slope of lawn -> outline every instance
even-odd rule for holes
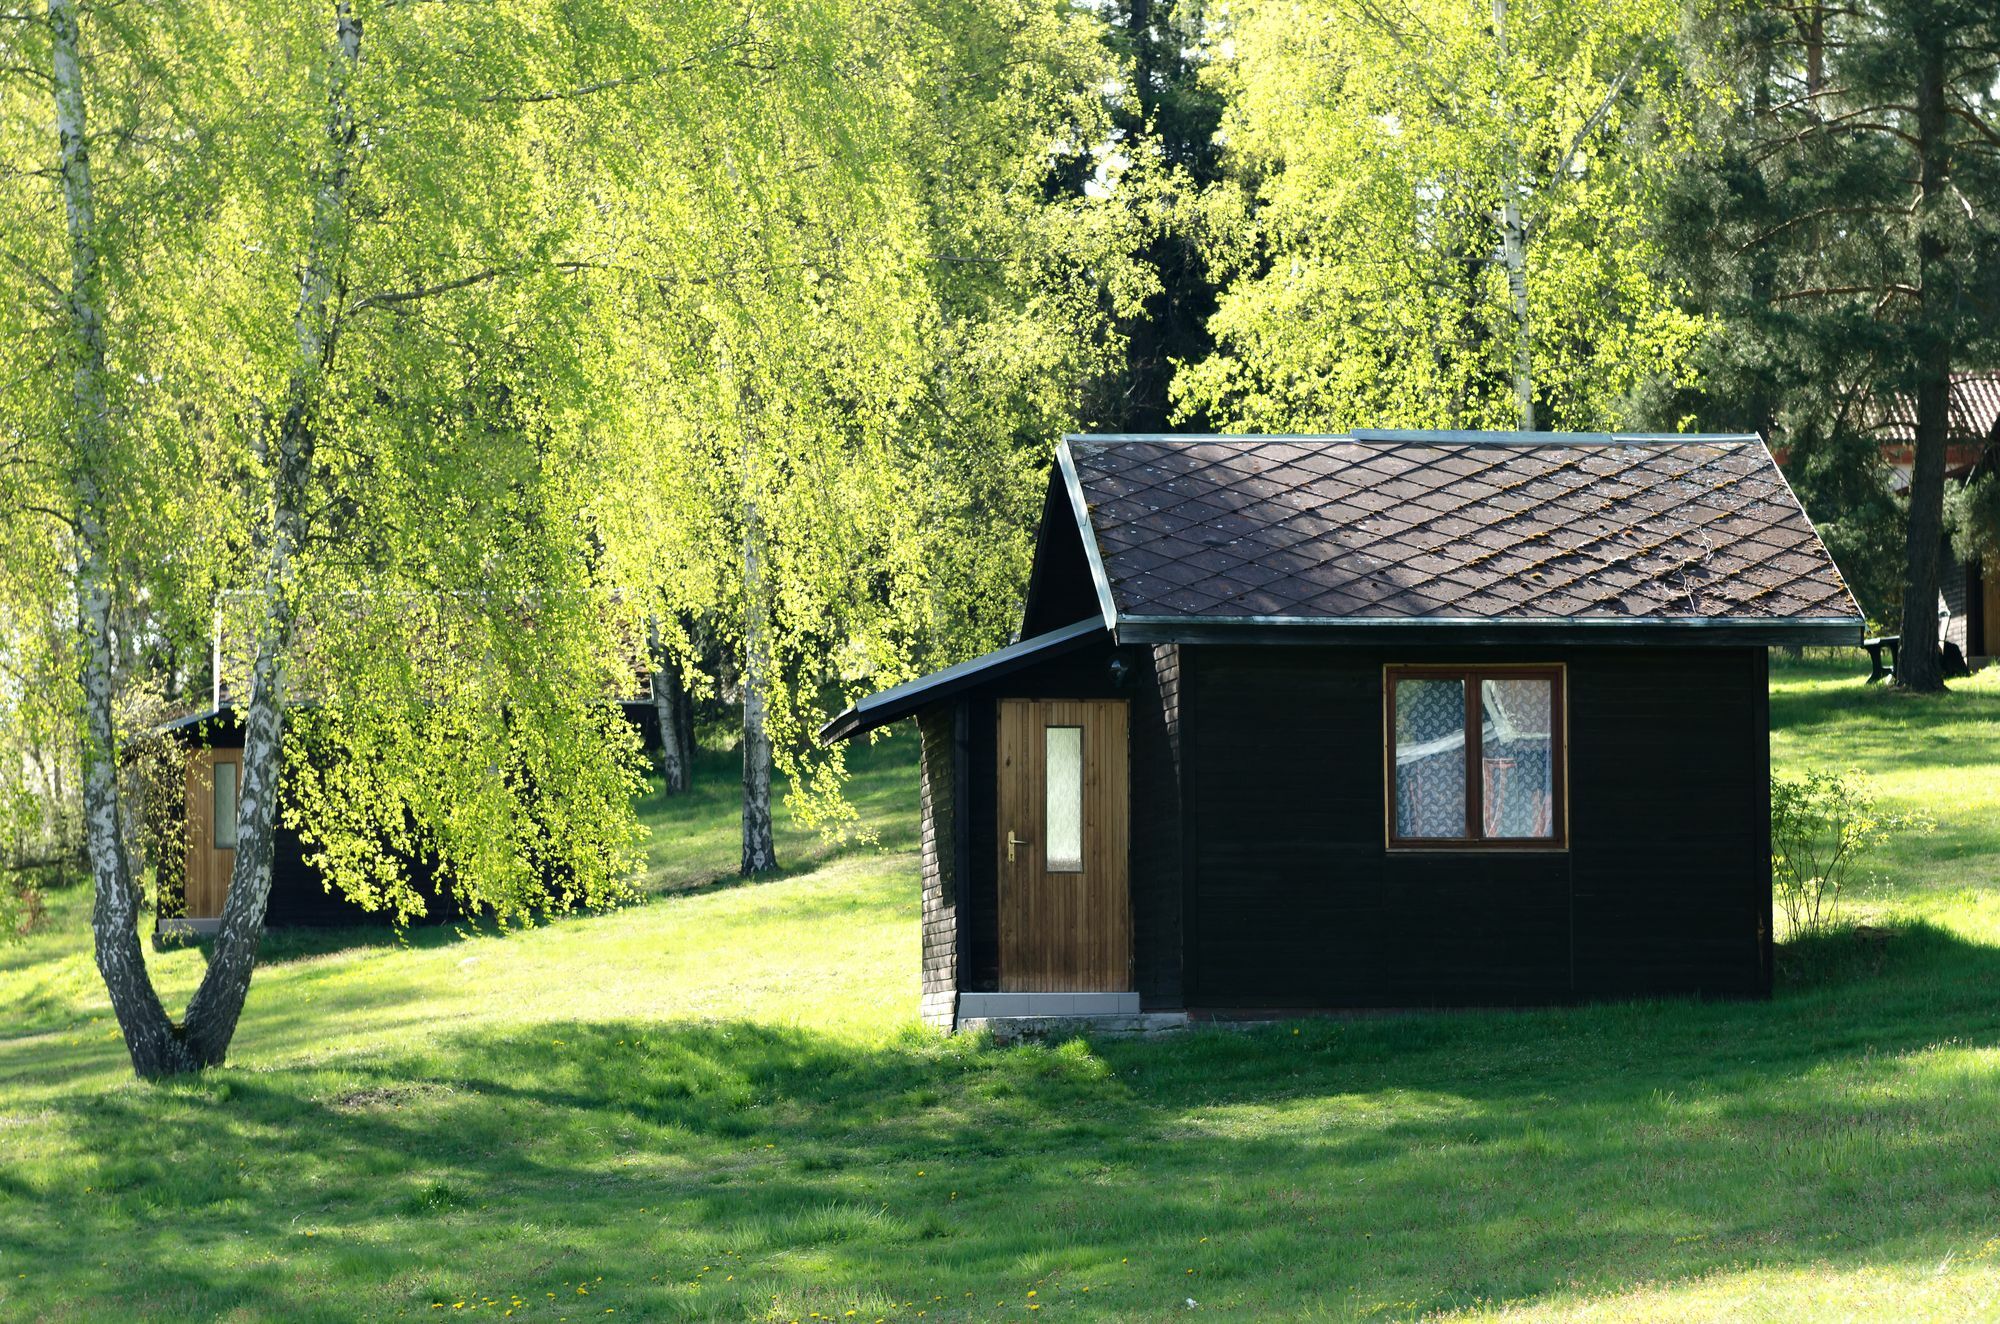
[[[712,884],[734,864],[733,769],[714,755],[696,797],[645,806],[657,834],[645,905],[514,933],[281,941],[258,977],[231,1067],[167,1087],[130,1081],[89,965],[81,894],[57,898],[54,930],[0,954],[0,1318],[145,1320],[565,1319],[1487,1318],[1624,1320],[1992,1317],[2000,1302],[2000,674],[1926,701],[1863,688],[1847,662],[1781,667],[1773,680],[1779,761],[1870,768],[1892,804],[1936,816],[1937,832],[1898,847],[1858,906],[1887,936],[1786,950],[1781,993],[1769,1004],[1661,1003],[1536,1012],[1307,1021],[1158,1041],[1009,1048],[933,1036],[915,1025],[914,738],[903,732],[862,758],[858,797],[882,844],[830,851],[794,833],[783,844],[805,871],[753,885]],[[157,956],[182,992],[201,958],[185,948]]]

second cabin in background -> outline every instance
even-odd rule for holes
[[[1322,437],[1069,437],[1058,450],[1018,643],[862,701],[825,728],[837,740],[915,715],[923,737],[923,1007],[931,1023],[1342,1008],[1539,1004],[1653,995],[1764,996],[1772,981],[1766,647],[1858,642],[1862,614],[1771,457],[1756,437],[1374,432]]]

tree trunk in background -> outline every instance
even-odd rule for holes
[[[139,895],[123,835],[113,703],[112,589],[104,487],[110,462],[105,340],[83,73],[79,57],[79,29],[74,0],[48,0],[52,44],[52,90],[60,144],[60,171],[70,263],[65,312],[71,368],[71,478],[76,536],[77,645],[82,697],[81,795],[86,851],[94,882],[92,921],[95,958],[136,1073],[148,1079],[188,1070],[197,1063],[164,1008],[151,981],[138,931]]]
[[[1914,124],[1919,154],[1918,282],[1922,311],[1922,350],[1915,390],[1916,422],[1906,535],[1907,572],[1897,664],[1897,683],[1903,688],[1925,692],[1943,691],[1937,616],[1940,547],[1943,539],[1943,499],[1956,295],[1940,213],[1950,202],[1944,33],[1929,29],[1920,41]]]
[[[652,691],[659,732],[658,763],[667,794],[685,793],[690,787],[692,742],[686,718],[688,706],[679,662],[661,642],[657,619],[648,619],[649,639],[654,667],[652,674]]]
[[[1525,264],[1527,237],[1518,194],[1519,152],[1509,129],[1508,164],[1502,186],[1507,190],[1496,210],[1515,332],[1513,380],[1518,412],[1518,428],[1523,431],[1536,431],[1532,346]],[[1503,98],[1508,71],[1507,0],[1493,0],[1492,12],[1498,69]],[[1504,119],[1507,113],[1504,102],[1500,109]]]
[[[777,869],[771,810],[772,749],[766,728],[764,691],[770,663],[765,616],[767,608],[762,580],[761,531],[755,497],[746,500],[744,508],[744,666],[741,680],[743,704],[743,793],[741,874],[748,876]]]
[[[335,4],[335,43],[328,70],[327,155],[313,201],[311,238],[302,272],[294,328],[299,357],[272,457],[271,524],[263,543],[266,615],[259,629],[245,729],[238,811],[238,844],[217,937],[206,974],[190,1005],[183,1030],[203,1065],[222,1064],[247,997],[268,908],[285,720],[286,663],[294,624],[297,556],[305,538],[305,508],[314,442],[312,411],[336,342],[335,282],[346,225],[358,130],[349,101],[349,88],[360,56],[361,28],[346,0]]]
[[[693,768],[697,744],[694,701],[684,681],[679,688],[677,707],[678,719],[677,731],[681,741],[683,764],[687,771],[688,784],[691,788]]]

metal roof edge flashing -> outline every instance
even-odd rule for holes
[[[1372,618],[1123,616],[1117,636],[1119,643],[1281,642],[1319,643],[1398,639],[1469,645],[1520,643],[1643,643],[1669,640],[1682,644],[1858,644],[1866,627],[1861,617],[1766,619],[1731,617],[1637,618],[1601,617],[1386,617]]]
[[[823,743],[844,740],[908,716],[929,701],[942,700],[982,680],[998,677],[1049,656],[1060,654],[1106,632],[1102,621],[1091,618],[1010,643],[1003,647],[864,697],[819,727],[817,735]]]
[[[1070,447],[1071,437],[1065,436],[1057,448],[1056,460],[1069,496],[1073,514],[1091,573],[1104,628],[1115,633],[1118,625],[1118,613],[1081,482]]]

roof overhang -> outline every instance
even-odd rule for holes
[[[1520,644],[1700,646],[1859,645],[1866,625],[1861,617],[1804,619],[1593,617],[1397,617],[1363,618],[1274,617],[1182,617],[1121,615],[1116,618],[1115,635],[1118,643],[1283,643],[1306,644],[1380,642],[1480,645]]]
[[[1090,619],[1022,640],[994,651],[863,698],[822,726],[818,737],[827,742],[845,740],[893,722],[971,688],[1033,664],[1108,638],[1103,621]]]
[[[1106,627],[1116,626],[1118,614],[1094,525],[1071,448],[1072,437],[1065,436],[1057,448],[1057,462],[1090,569],[1101,616],[1100,624]]]

